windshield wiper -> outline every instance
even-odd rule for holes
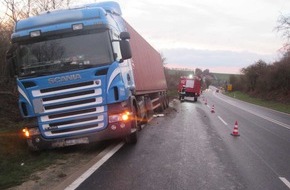
[[[42,71],[44,72],[40,72],[30,73],[19,75],[24,78],[29,77],[37,77],[51,75],[55,73],[51,71]]]

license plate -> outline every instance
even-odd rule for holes
[[[69,139],[65,141],[65,144],[66,146],[80,144],[88,144],[89,142],[88,138],[86,137],[82,138],[74,139]]]

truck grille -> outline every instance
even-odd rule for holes
[[[32,90],[34,108],[35,112],[41,115],[40,118],[40,127],[45,137],[50,138],[61,136],[67,136],[76,135],[85,132],[93,132],[104,128],[107,124],[106,107],[102,105],[103,103],[103,95],[101,85],[101,80],[94,81],[86,82],[76,84],[59,87],[37,90]]]

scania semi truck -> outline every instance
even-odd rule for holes
[[[12,44],[7,61],[11,70],[16,77],[19,94],[19,105],[20,111],[25,121],[23,132],[27,139],[28,147],[33,150],[37,150],[81,144],[87,144],[93,142],[117,138],[121,138],[130,143],[137,143],[137,132],[141,125],[148,121],[148,117],[157,110],[164,110],[168,105],[167,86],[160,54],[123,19],[119,4],[115,2],[101,2],[66,9],[49,11],[18,21],[11,38]]]

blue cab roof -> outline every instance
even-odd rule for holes
[[[119,4],[115,2],[110,1],[108,2],[96,3],[88,4],[73,8],[58,10],[48,11],[41,14],[24,19],[17,22],[15,26],[14,32],[12,35],[12,39],[18,37],[29,36],[31,31],[39,30],[42,32],[47,32],[64,29],[68,29],[72,28],[72,24],[83,23],[84,26],[92,25],[97,24],[108,24],[108,19],[106,19],[107,12],[117,15],[121,16],[122,13]]]

